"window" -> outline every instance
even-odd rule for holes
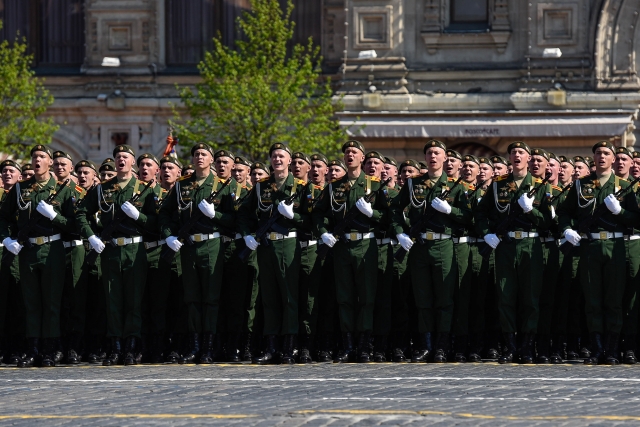
[[[450,7],[450,23],[447,29],[449,31],[485,31],[489,29],[489,7],[488,0],[451,0]]]
[[[221,18],[222,0],[194,0],[186,2],[182,0],[166,0],[166,15],[167,19],[166,28],[166,62],[169,67],[182,66],[180,67],[194,68],[204,57],[204,51],[212,49],[214,36],[221,30]]]

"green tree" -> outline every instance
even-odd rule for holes
[[[207,142],[215,147],[225,148],[244,154],[254,161],[265,159],[271,144],[278,142],[288,144],[293,151],[321,152],[331,155],[337,154],[346,134],[339,126],[335,113],[341,106],[332,102],[331,82],[320,79],[321,50],[309,40],[306,46],[296,45],[288,50],[288,44],[292,38],[295,23],[290,20],[293,4],[289,0],[284,11],[277,0],[252,0],[252,9],[237,20],[237,24],[242,36],[234,48],[224,46],[220,34],[214,40],[214,47],[198,66],[203,81],[194,88],[182,88],[180,95],[190,118],[183,122],[177,110],[174,124],[182,146],[188,147],[197,142]]]
[[[17,40],[11,43],[6,40],[0,43],[0,151],[7,154],[12,154],[20,158],[29,156],[29,147],[34,144],[45,144],[50,142],[53,134],[58,128],[51,118],[45,119],[39,118],[53,102],[53,98],[44,87],[41,80],[35,77],[34,72],[31,68],[33,57],[27,53],[27,44],[22,40]],[[2,21],[0,21],[0,28],[2,28]]]

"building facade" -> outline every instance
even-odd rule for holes
[[[372,148],[400,158],[422,156],[421,149],[426,138],[438,138],[462,152],[481,154],[504,153],[508,144],[516,139],[566,155],[586,154],[595,141],[608,138],[617,145],[640,147],[636,125],[640,99],[640,57],[639,0],[296,0],[293,16],[296,24],[295,41],[303,41],[311,37],[322,46],[324,74],[332,79],[337,99],[344,105],[339,119],[348,132]],[[4,24],[0,37],[14,39],[17,33],[26,38],[34,55],[34,67],[56,99],[48,112],[61,126],[53,141],[54,148],[66,150],[75,157],[99,160],[110,155],[115,144],[126,142],[138,150],[159,154],[164,150],[168,119],[180,105],[176,85],[192,85],[198,81],[197,65],[217,32],[231,46],[238,35],[233,21],[251,4],[248,0],[2,0],[0,10]],[[104,57],[119,58],[120,68],[102,66]]]

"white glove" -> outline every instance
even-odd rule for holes
[[[178,237],[172,236],[168,236],[170,237],[166,238],[166,242],[167,246],[175,252],[179,251],[183,245],[183,243],[179,241]]]
[[[134,206],[128,201],[121,206],[122,211],[129,217],[134,220],[134,221],[138,219],[140,214],[137,208]]]
[[[251,251],[255,251],[259,245],[259,244],[252,235],[248,235],[244,237],[244,240],[246,245]]]
[[[551,219],[554,219],[556,217],[555,208],[552,206],[550,206],[551,215]]]
[[[54,209],[53,206],[47,203],[44,200],[39,202],[36,209],[39,213],[50,220],[53,220],[57,215],[57,214]]]
[[[278,211],[281,215],[288,219],[293,219],[294,215],[293,208],[293,203],[289,204],[288,205],[283,202],[282,202],[277,205]]]
[[[604,202],[606,206],[614,215],[618,215],[621,211],[622,209],[620,203],[615,197],[613,194],[611,194],[605,198]]]
[[[451,207],[447,201],[439,198],[434,198],[431,204],[431,205],[434,209],[442,213],[447,214],[447,215],[451,213]]]
[[[405,251],[409,251],[413,245],[414,243],[410,237],[406,234],[405,233],[401,233],[396,235],[398,241],[401,246]]]
[[[367,202],[361,197],[356,203],[356,207],[364,214],[368,217],[371,218],[373,215],[373,210],[371,204],[372,203]]]
[[[527,213],[533,210],[533,205],[534,197],[529,198],[526,194],[522,194],[520,198],[518,200],[519,206],[523,209],[524,213]]]
[[[19,255],[18,254],[23,247],[23,246],[18,243],[17,240],[14,240],[9,237],[8,237],[4,239],[2,243],[9,251],[15,255]]]
[[[94,250],[99,254],[104,250],[105,246],[101,239],[99,238],[95,235],[89,237],[88,240]]]
[[[565,239],[574,246],[578,244],[581,239],[581,236],[575,231],[571,229],[567,229],[566,231],[565,229],[564,235]]]
[[[323,233],[321,236],[322,241],[329,247],[332,248],[335,244],[337,240],[336,239],[332,234],[328,233]]]
[[[207,202],[206,200],[202,200],[198,205],[198,207],[202,212],[203,214],[209,218],[214,218],[215,214],[215,208],[213,204]]]
[[[488,234],[484,236],[484,240],[488,245],[494,249],[496,249],[500,242],[500,239],[494,234]]]

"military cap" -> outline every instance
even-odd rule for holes
[[[470,161],[475,163],[478,165],[480,165],[480,161],[477,157],[473,155],[467,154],[462,157],[462,160],[465,162]]]
[[[558,157],[559,162],[562,163],[568,163],[572,165],[573,166],[575,166],[575,163],[573,159],[565,156],[563,155],[562,155]]]
[[[189,164],[183,166],[181,172],[182,175],[185,175],[188,170],[194,170],[195,168],[193,164],[189,163]]]
[[[271,173],[271,171],[269,167],[266,163],[260,162],[256,162],[251,165],[251,170],[260,169],[264,171],[268,174],[270,175]]]
[[[337,166],[341,168],[346,171],[347,171],[347,169],[343,161],[339,159],[334,159],[336,160],[331,160],[328,165],[329,166]]]
[[[311,156],[311,160],[314,161],[320,161],[324,162],[327,166],[329,165],[329,161],[328,161],[327,157],[322,154],[318,153],[316,153]]]
[[[127,153],[131,155],[135,158],[135,153],[132,147],[131,147],[127,145],[123,144],[115,147],[113,151],[113,156],[115,157],[117,153]]]
[[[457,151],[452,149],[448,149],[447,148],[446,153],[448,157],[452,157],[462,161],[463,159],[462,155]]]
[[[193,156],[196,150],[200,149],[204,150],[208,152],[213,156],[214,154],[213,148],[209,145],[205,143],[198,143],[194,145],[193,145],[191,149],[191,155]]]
[[[309,156],[302,152],[299,152],[299,151],[292,154],[292,159],[300,159],[306,162],[310,165],[311,164],[311,160]]]
[[[290,148],[286,145],[282,143],[276,143],[272,144],[269,150],[269,156],[271,156],[273,151],[278,150],[283,150],[287,152],[291,157],[293,153]]]
[[[22,168],[21,167],[18,163],[13,160],[7,159],[0,163],[0,171],[2,171],[5,167],[10,166],[15,168],[22,172]]]
[[[635,158],[640,158],[640,152],[636,151],[632,151],[634,152],[631,152],[632,156],[635,160]]]
[[[115,160],[112,158],[107,158],[103,160],[101,164],[107,163],[108,162],[115,163]]]
[[[486,164],[493,168],[494,164],[492,160],[488,157],[480,157],[478,158],[479,164]]]
[[[53,153],[53,159],[60,158],[60,157],[65,158],[73,162],[73,160],[71,156],[68,153],[61,151],[58,150]]]
[[[139,169],[137,165],[133,164],[135,165],[132,165],[132,172],[137,175],[139,173]]]
[[[227,150],[219,150],[214,153],[214,159],[217,159],[221,157],[228,157],[235,160],[235,157],[233,153]]]
[[[29,170],[33,170],[32,164],[28,162],[26,163],[24,163],[21,167],[21,169],[23,172]]]
[[[617,147],[615,151],[615,154],[623,154],[629,156],[630,158],[634,158],[633,157],[630,151],[625,147]]]
[[[95,163],[89,160],[84,159],[80,161],[75,165],[74,170],[76,173],[78,169],[82,167],[87,167],[92,169],[96,172],[98,172],[97,168]]]
[[[589,156],[585,156],[584,158],[587,162],[588,166],[590,167],[594,165],[595,165],[593,157]]]
[[[381,160],[383,163],[384,161],[384,156],[380,153],[377,151],[371,151],[365,154],[365,161],[368,159],[375,158]]]
[[[428,166],[426,162],[425,161],[421,161],[417,163],[420,165],[420,169],[428,169]]]
[[[589,168],[589,162],[585,157],[581,156],[574,156],[573,158],[574,166],[576,165],[574,164],[581,162],[588,166]]]
[[[550,152],[548,152],[550,161],[551,160],[554,160],[560,163],[559,157],[554,153]]]
[[[532,156],[535,155],[540,156],[544,158],[548,161],[550,158],[549,153],[545,150],[541,148],[533,148],[530,153]]]
[[[244,157],[240,156],[236,156],[234,160],[234,163],[244,165],[250,167],[252,163],[248,161],[249,160]]]
[[[113,161],[104,161],[99,168],[99,172],[108,171],[115,171],[115,162]],[[109,160],[111,159],[106,159]]]
[[[607,148],[613,152],[615,155],[616,153],[616,148],[611,142],[604,140],[596,143],[592,148],[592,152],[595,153],[596,149],[602,147]]]
[[[144,159],[149,159],[153,161],[154,161],[159,167],[160,163],[156,157],[153,154],[145,153],[138,157],[136,164],[139,166],[141,161]]]
[[[531,154],[531,150],[529,146],[527,144],[522,141],[515,141],[510,144],[507,148],[507,153],[508,151],[509,155],[514,148],[519,148],[524,149],[527,153]]]
[[[171,156],[163,156],[160,161],[160,165],[164,164],[165,163],[172,163],[174,164],[181,169],[182,169],[183,166],[179,159],[175,157]]]
[[[508,165],[508,163],[507,159],[501,156],[496,155],[491,157],[491,160],[493,164],[501,164]]]
[[[347,148],[353,147],[365,153],[365,149],[363,144],[361,142],[354,140],[349,140],[342,145],[342,150],[343,154],[345,152]]]
[[[74,177],[78,178],[78,176],[75,170],[72,170],[70,173],[70,175],[74,176]]]
[[[387,156],[385,156],[385,158],[384,163],[392,165],[396,167],[398,166],[398,164],[395,158]]]
[[[415,160],[411,159],[407,159],[400,164],[399,169],[401,172],[404,167],[410,166],[415,168],[419,171],[421,168],[419,163]]]
[[[423,153],[426,153],[427,149],[433,147],[437,147],[443,149],[446,153],[447,149],[446,146],[443,142],[433,139],[427,142],[423,148]]]
[[[30,155],[33,156],[34,152],[38,152],[39,151],[43,152],[49,156],[51,158],[53,158],[53,155],[51,149],[47,146],[39,144],[31,148]]]

